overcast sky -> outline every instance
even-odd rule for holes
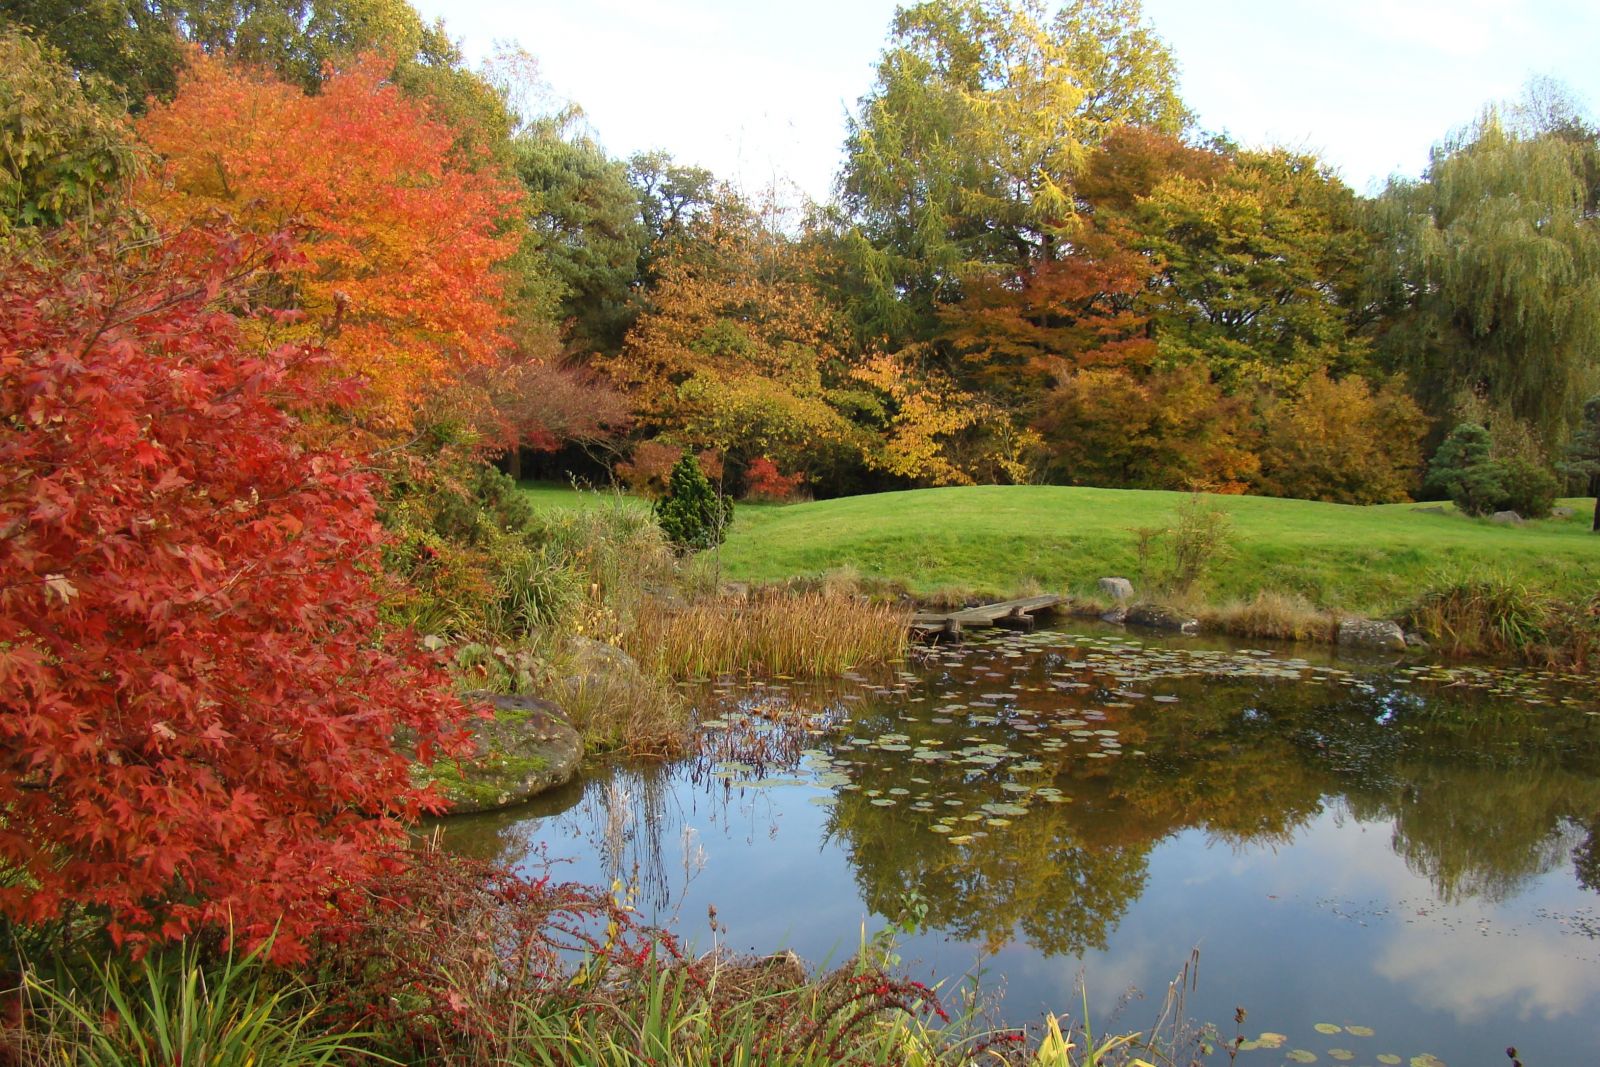
[[[1225,130],[1246,145],[1285,144],[1314,150],[1359,192],[1371,191],[1390,173],[1419,174],[1432,144],[1473,118],[1487,101],[1514,96],[1531,76],[1546,75],[1562,80],[1593,112],[1600,103],[1600,0],[1145,0],[1146,13],[1180,60],[1184,98],[1207,129]],[[500,41],[515,41],[534,54],[554,92],[582,106],[605,149],[617,157],[659,147],[754,191],[784,178],[815,199],[827,199],[839,166],[847,111],[868,90],[896,3],[892,0],[816,0],[778,5],[749,0],[413,0],[426,17],[441,17],[472,58],[483,57]]]

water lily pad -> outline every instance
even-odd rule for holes
[[[1444,1061],[1430,1053],[1421,1053],[1411,1058],[1409,1062],[1410,1067],[1446,1067]]]
[[[885,797],[881,797],[871,800],[872,805],[882,807],[895,806],[897,802],[895,800]]]
[[[1345,1026],[1345,1031],[1352,1035],[1360,1037],[1370,1037],[1374,1036],[1375,1032],[1371,1027],[1355,1025]]]
[[[1389,1067],[1402,1063],[1402,1058],[1398,1055],[1390,1053],[1384,1053],[1376,1056],[1377,1061]]]
[[[1299,1063],[1312,1063],[1317,1062],[1318,1058],[1315,1054],[1307,1050],[1301,1049],[1294,1049],[1286,1053],[1286,1059],[1292,1062]]]
[[[981,806],[981,810],[995,816],[1020,815],[1025,815],[1028,809],[1019,805],[1007,803],[988,803]]]
[[[1342,1027],[1338,1025],[1324,1022],[1319,1022],[1314,1025],[1313,1029],[1322,1034],[1328,1035],[1342,1033]]]
[[[1353,1051],[1341,1048],[1328,1049],[1328,1054],[1332,1059],[1343,1062],[1351,1061],[1356,1057]]]
[[[1255,1039],[1262,1048],[1274,1049],[1281,1048],[1287,1041],[1286,1035],[1275,1032],[1263,1032]]]

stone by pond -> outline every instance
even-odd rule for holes
[[[819,963],[851,952],[861,934],[909,911],[923,920],[899,951],[915,977],[952,979],[981,969],[985,989],[1004,984],[1003,1016],[1018,1023],[1077,1006],[1074,980],[1082,969],[1098,1024],[1137,986],[1150,997],[1117,1017],[1129,1029],[1149,1024],[1168,981],[1197,944],[1203,961],[1188,1013],[1231,1036],[1234,1007],[1250,1012],[1238,1063],[1342,1062],[1444,1064],[1490,1062],[1513,1044],[1527,1063],[1574,1063],[1600,1045],[1600,715],[1590,680],[1484,667],[1402,666],[1356,653],[1083,630],[1003,635],[935,649],[904,671],[854,677],[829,686],[714,680],[693,693],[701,709],[701,755],[668,768],[609,770],[509,811],[448,821],[445,840],[457,849],[535,866],[548,857],[562,879],[634,882],[644,918],[677,922],[683,935],[709,946],[706,907],[715,905],[723,943],[737,951],[791,949]]]
[[[476,694],[493,708],[493,717],[470,720],[475,755],[458,763],[442,760],[426,771],[418,770],[419,781],[432,781],[449,802],[451,815],[479,813],[520,804],[541,793],[570,781],[583,757],[582,739],[555,704],[531,697]]]

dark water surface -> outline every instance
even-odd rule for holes
[[[920,913],[923,928],[900,943],[906,971],[923,980],[978,974],[1012,1023],[1034,1022],[1044,1010],[1077,1012],[1080,973],[1096,1020],[1135,1029],[1151,1023],[1168,982],[1197,945],[1201,974],[1187,1011],[1231,1034],[1235,1006],[1249,1010],[1243,1033],[1268,1045],[1240,1053],[1241,1065],[1293,1063],[1505,1064],[1508,1044],[1530,1065],[1600,1063],[1600,708],[1583,682],[1542,675],[1333,658],[1326,651],[1134,637],[1104,629],[998,636],[938,650],[901,671],[820,685],[711,683],[692,691],[702,713],[703,756],[667,768],[611,770],[516,810],[447,821],[444,840],[457,850],[537,868],[541,855],[560,862],[559,879],[632,883],[643,918],[673,925],[699,947],[792,948],[814,961],[840,961],[891,918]]]

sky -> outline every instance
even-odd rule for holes
[[[1171,46],[1180,64],[1183,96],[1206,130],[1225,131],[1246,146],[1284,145],[1314,151],[1360,193],[1375,192],[1390,174],[1417,176],[1427,164],[1429,147],[1474,118],[1487,102],[1515,97],[1533,76],[1556,77],[1592,112],[1600,111],[1599,1],[1584,0],[1144,0],[1145,14]],[[513,41],[532,53],[555,96],[581,105],[596,138],[614,157],[663,148],[681,162],[702,165],[750,193],[785,184],[816,200],[827,200],[840,165],[847,116],[872,85],[874,65],[886,39],[896,0],[673,0],[412,0],[427,18],[439,17],[474,61],[491,54],[497,42]]]

